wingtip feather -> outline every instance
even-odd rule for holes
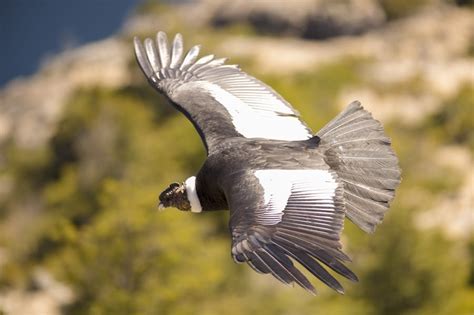
[[[134,45],[135,55],[138,62],[140,66],[146,77],[151,78],[153,74],[153,70],[148,59],[146,55],[145,49],[142,43],[139,38],[135,35],[133,42],[134,40]]]
[[[167,68],[169,66],[170,58],[170,54],[168,46],[168,39],[166,33],[160,30],[157,34],[156,39],[158,47],[161,63],[161,64],[163,68]]]
[[[180,70],[186,70],[190,67],[191,67],[194,62],[197,58],[199,54],[201,47],[201,45],[195,45],[189,50],[184,59],[180,67]]]
[[[145,50],[150,64],[154,72],[157,73],[160,69],[161,65],[159,59],[158,53],[155,45],[154,44],[152,39],[148,38],[146,38],[144,42]]]
[[[184,47],[182,35],[179,33],[177,33],[174,38],[173,43],[171,54],[171,58],[170,67],[171,68],[173,69],[178,67],[183,55],[183,45]]]

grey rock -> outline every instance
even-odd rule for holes
[[[204,1],[201,5],[206,6],[209,13],[209,23],[215,26],[223,26],[241,23],[249,23],[258,33],[269,34],[286,34],[304,38],[319,39],[329,38],[334,36],[359,34],[379,26],[385,22],[385,14],[377,1],[371,0],[340,0],[336,1],[324,0],[302,0],[294,2],[281,0],[273,1],[260,1],[240,0],[230,1]]]

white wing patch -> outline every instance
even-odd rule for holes
[[[325,170],[258,170],[253,173],[258,179],[264,191],[264,200],[265,204],[264,209],[257,211],[257,219],[261,224],[272,225],[281,222],[286,207],[290,198],[294,197],[300,203],[304,203],[311,202],[334,209],[334,199],[338,185],[331,173]]]
[[[210,93],[214,99],[224,106],[232,118],[232,122],[238,132],[247,138],[261,138],[292,141],[297,140],[304,140],[308,139],[312,136],[307,127],[296,117],[291,109],[280,102],[270,94],[265,95],[267,99],[251,99],[251,92],[248,99],[241,99],[217,85],[204,82],[200,82],[200,85]]]
[[[179,95],[175,92],[184,86],[188,88],[199,88],[212,97],[223,107],[218,109],[221,114],[223,109],[229,114],[230,122],[235,130],[232,130],[232,136],[242,135],[247,138],[260,138],[291,141],[308,139],[313,136],[311,131],[299,117],[298,112],[274,90],[262,82],[240,70],[237,65],[225,65],[225,59],[216,59],[211,55],[197,59],[199,54],[200,46],[193,46],[185,56],[183,52],[183,40],[180,34],[176,35],[170,47],[165,33],[158,32],[156,42],[151,39],[145,39],[144,46],[136,36],[134,42],[136,56],[141,68],[153,86],[172,100],[194,123],[201,117],[222,119],[222,115],[215,115],[212,108],[206,108],[204,103],[197,109],[189,103],[188,97],[176,102],[173,95]],[[208,147],[213,145],[205,139],[215,139],[210,142],[219,141],[219,132],[204,125],[195,124]],[[231,127],[226,120],[226,127]],[[188,96],[193,96],[193,90]],[[200,102],[197,96],[195,102]]]

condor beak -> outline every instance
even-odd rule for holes
[[[165,206],[160,202],[158,205],[158,211],[163,211],[165,208]]]

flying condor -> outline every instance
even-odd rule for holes
[[[182,36],[178,33],[170,44],[164,32],[159,32],[155,40],[148,38],[142,43],[136,36],[134,42],[136,58],[149,83],[162,94],[193,123],[207,149],[207,158],[199,172],[182,183],[174,183],[161,193],[159,207],[174,207],[184,211],[199,212],[230,209],[231,255],[237,263],[245,262],[257,272],[272,275],[285,284],[296,283],[313,294],[317,291],[294,263],[298,263],[325,284],[341,294],[345,290],[328,269],[352,281],[358,281],[357,276],[343,264],[351,260],[341,249],[340,237],[346,217],[367,233],[372,233],[383,218],[399,184],[401,172],[398,166],[398,160],[380,123],[356,101],[350,105],[316,134],[303,122],[295,109],[270,87],[242,71],[238,66],[226,64],[226,59],[216,59],[213,54],[198,58],[200,46],[194,46],[184,55]]]

